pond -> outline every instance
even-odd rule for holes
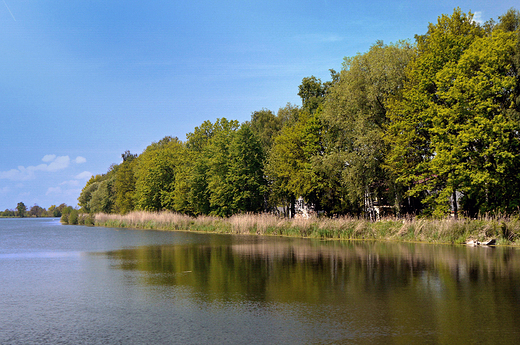
[[[174,344],[343,344],[402,343],[455,344],[472,343],[507,344],[520,343],[520,249],[509,247],[482,247],[355,241],[319,241],[310,239],[150,231],[61,225],[58,219],[0,219],[0,344]]]

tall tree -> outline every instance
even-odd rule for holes
[[[25,217],[26,215],[27,209],[26,205],[23,202],[19,202],[16,208],[18,212],[18,217]]]
[[[449,200],[445,195],[450,188],[454,190],[459,187],[454,184],[447,186],[446,175],[438,176],[432,168],[431,162],[437,154],[435,148],[432,144],[432,137],[435,133],[434,117],[441,108],[449,109],[449,104],[439,97],[440,73],[445,67],[456,65],[464,53],[476,39],[484,36],[485,32],[473,19],[473,14],[463,14],[460,9],[455,9],[451,16],[442,15],[435,24],[430,24],[425,35],[416,37],[418,56],[412,62],[407,74],[408,78],[400,94],[396,95],[389,103],[389,121],[387,141],[391,147],[387,159],[388,165],[397,176],[399,181],[409,188],[406,196],[424,198],[428,212],[432,211],[437,215],[445,214],[449,207]],[[446,193],[438,194],[446,188]]]
[[[517,42],[515,33],[495,30],[492,35],[479,38],[466,50],[457,63],[447,64],[438,74],[438,103],[432,106],[431,148],[435,154],[426,167],[434,176],[423,185],[437,187],[439,191],[435,201],[437,205],[445,205],[444,209],[437,207],[441,212],[446,213],[445,201],[457,191],[464,193],[464,202],[466,210],[473,214],[479,211],[484,212],[495,210],[511,211],[520,206],[520,195],[518,188],[520,157],[520,123],[517,117],[508,116],[512,113],[518,114],[519,106],[515,101],[515,94],[518,83],[518,75],[514,68],[512,59]]]
[[[388,192],[393,190],[393,179],[383,167],[387,146],[383,140],[384,128],[388,123],[386,101],[402,87],[405,79],[405,69],[416,52],[408,42],[402,41],[395,44],[386,45],[379,40],[367,53],[345,58],[339,81],[329,89],[322,118],[327,131],[325,135],[325,153],[320,162],[321,167],[327,167],[330,179],[341,184],[334,189],[343,191],[345,200],[336,202],[350,208],[349,212],[360,212],[365,204],[366,196],[373,198],[389,197]]]
[[[147,147],[143,153],[139,156],[135,171],[136,184],[135,197],[136,208],[148,211],[159,211],[165,209],[174,210],[174,202],[175,178],[180,158],[184,149],[184,144],[178,138],[166,137],[156,143],[153,143]]]
[[[135,206],[135,196],[136,180],[134,170],[137,164],[137,154],[131,154],[130,151],[126,151],[122,156],[123,161],[121,164],[116,174],[115,183],[116,196],[115,207],[118,213],[125,214],[133,210]]]
[[[251,116],[250,124],[251,130],[254,134],[260,141],[264,152],[268,152],[271,148],[273,144],[274,139],[279,132],[282,126],[282,122],[280,118],[275,115],[272,111],[265,109],[261,109],[263,110],[253,112]]]
[[[229,147],[230,162],[227,180],[231,188],[232,198],[231,207],[233,213],[240,212],[258,212],[263,210],[266,188],[266,181],[264,175],[264,167],[265,155],[260,142],[254,134],[249,124],[245,123],[237,130]]]

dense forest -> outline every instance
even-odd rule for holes
[[[509,213],[517,211],[520,204],[520,13],[513,8],[497,19],[478,24],[471,14],[455,9],[452,15],[441,15],[436,23],[429,23],[426,34],[415,36],[415,40],[388,44],[378,41],[366,52],[345,58],[341,72],[331,71],[331,80],[324,82],[314,76],[303,78],[298,94],[303,102],[300,106],[289,104],[275,112],[265,109],[252,112],[250,121],[242,123],[221,118],[214,122],[206,121],[186,135],[186,142],[169,136],[151,144],[140,155],[124,152],[121,163],[112,165],[105,174],[93,176],[84,187],[78,200],[82,212],[127,213],[134,210],[155,211],[168,210],[189,215],[214,215],[226,217],[238,213],[251,213],[293,209],[299,197],[326,215],[368,215],[376,205],[395,215],[409,214],[442,217],[449,214],[471,216],[487,213]]]

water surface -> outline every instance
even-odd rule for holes
[[[505,344],[520,343],[520,252],[517,248],[501,247],[496,248],[375,242],[316,241],[307,239],[200,234],[187,232],[161,232],[60,225],[58,219],[0,219],[0,344],[216,344],[370,344],[374,343]]]

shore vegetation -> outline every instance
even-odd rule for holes
[[[258,235],[285,236],[321,239],[406,241],[413,242],[442,243],[460,244],[473,242],[486,243],[492,240],[499,245],[520,245],[520,216],[488,216],[475,219],[455,218],[436,219],[426,218],[385,218],[375,222],[363,218],[344,216],[333,218],[326,217],[310,219],[281,217],[271,214],[236,214],[227,218],[205,215],[194,217],[169,211],[158,212],[134,211],[124,215],[100,213],[94,215],[88,214],[78,214],[73,222],[80,224],[120,228],[174,231],[191,231],[227,234]]]

